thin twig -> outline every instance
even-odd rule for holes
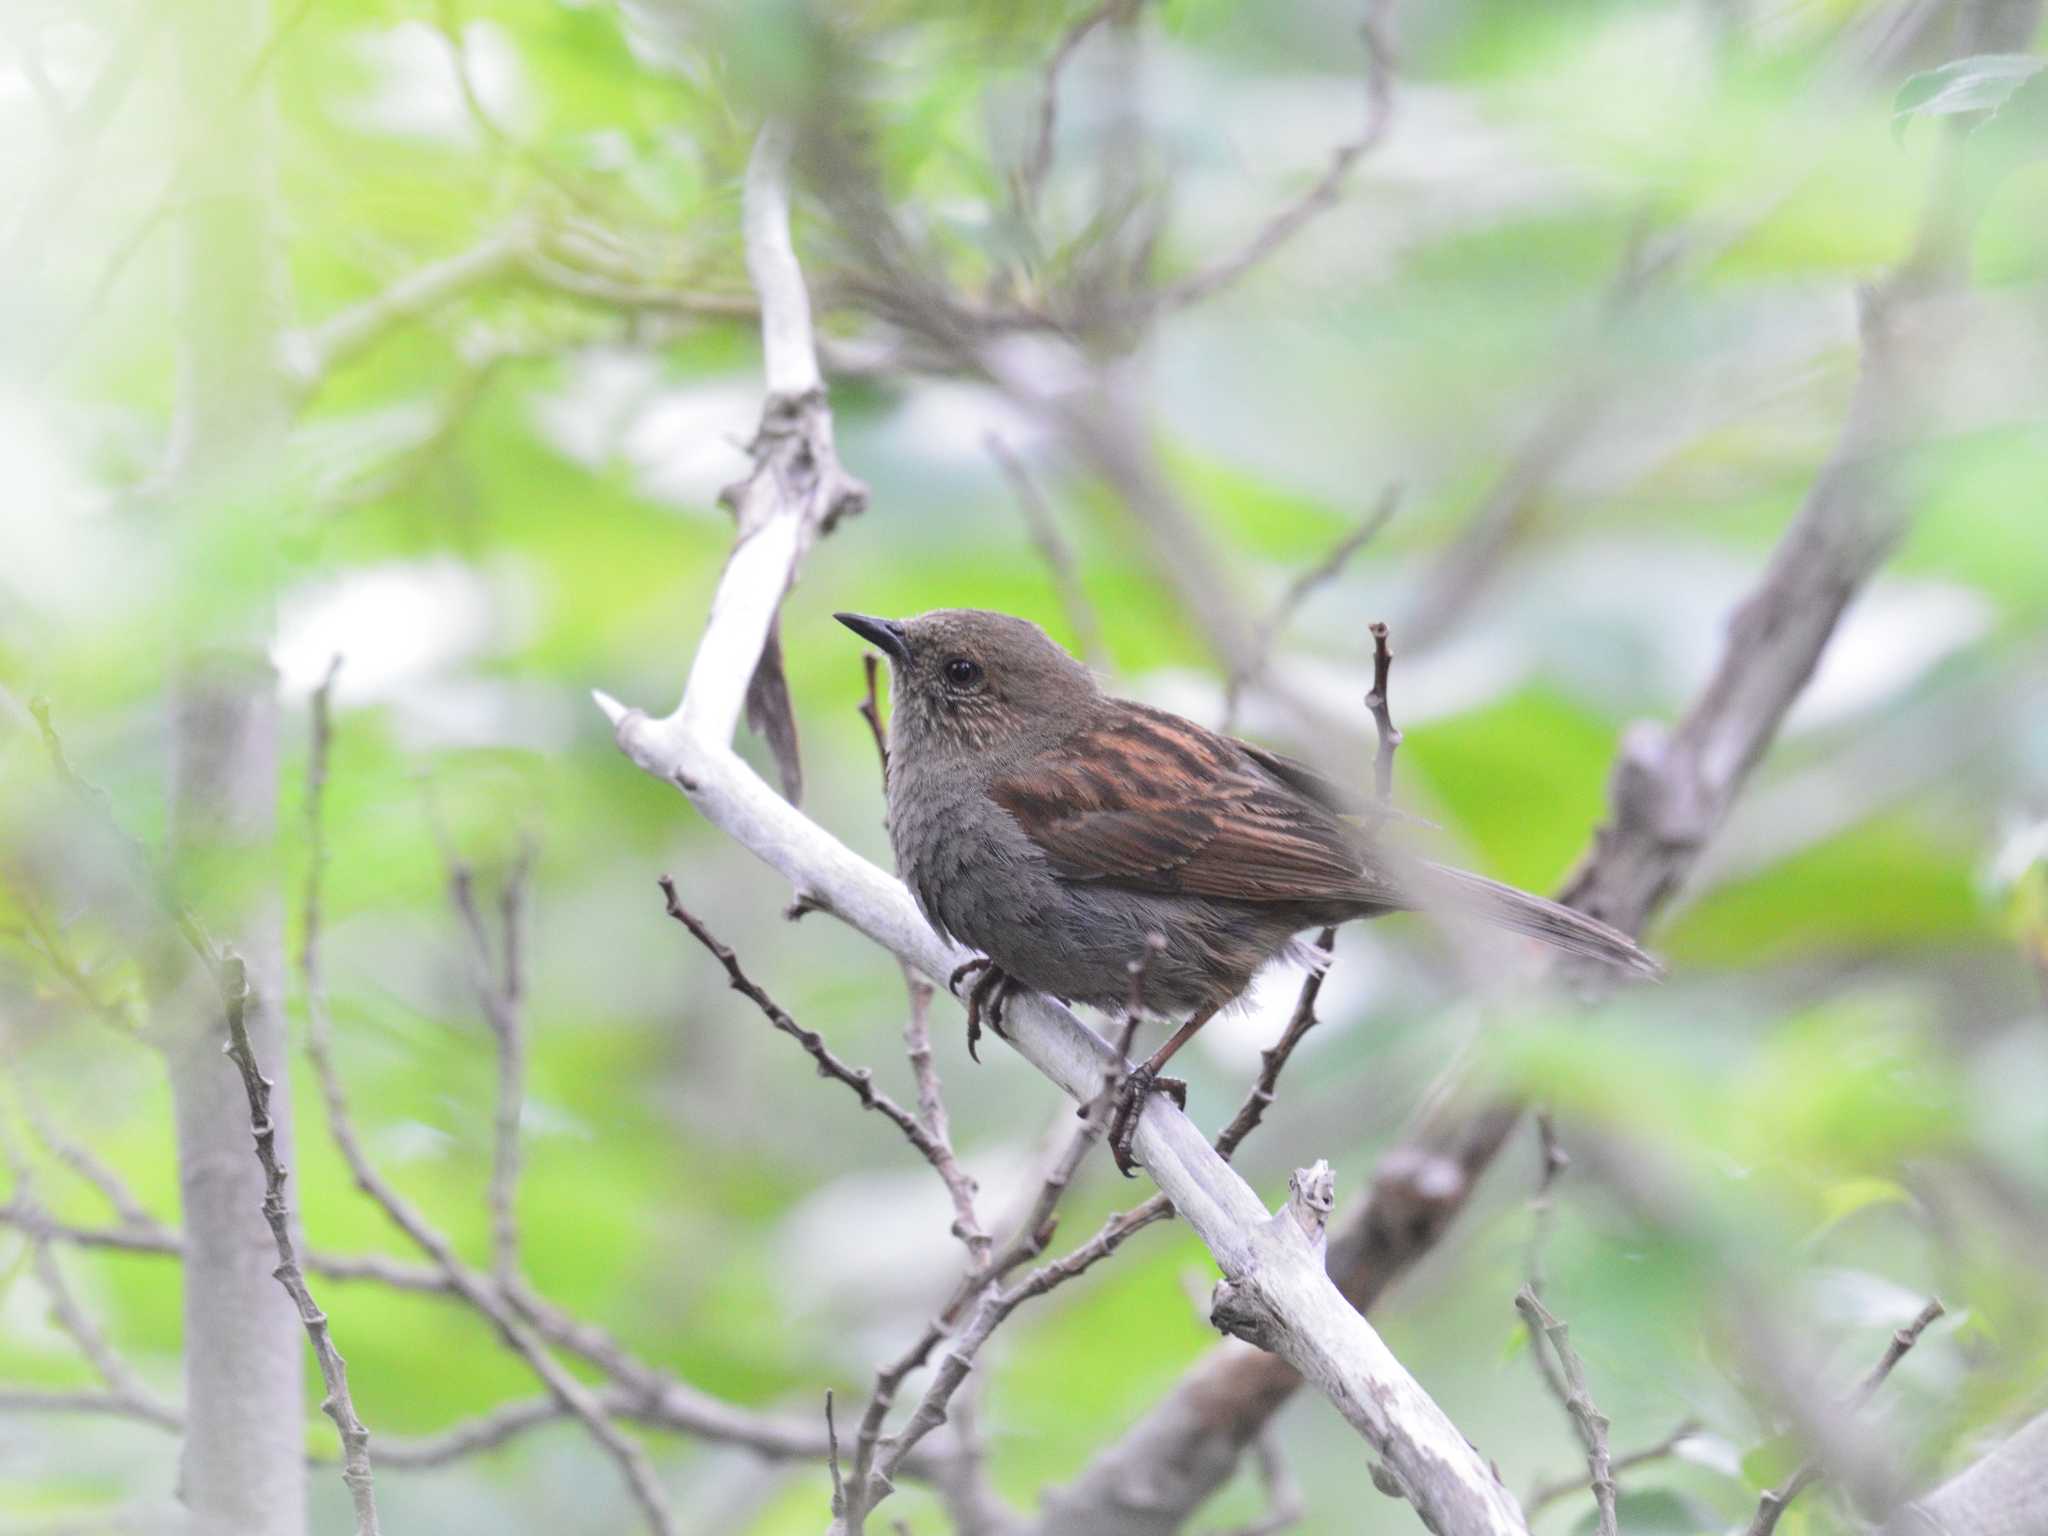
[[[1596,1500],[1598,1536],[1617,1536],[1616,1489],[1608,1442],[1609,1421],[1593,1403],[1586,1386],[1582,1361],[1570,1344],[1566,1325],[1549,1312],[1529,1286],[1524,1286],[1514,1301],[1528,1328],[1531,1350],[1540,1354],[1547,1347],[1555,1353],[1564,1383],[1559,1395],[1586,1450],[1590,1483]]]
[[[51,1240],[83,1248],[168,1257],[182,1257],[184,1240],[178,1231],[154,1220],[143,1226],[93,1227],[51,1221],[38,1227],[36,1214],[18,1202],[0,1204],[0,1225],[32,1231],[40,1230]],[[433,1270],[371,1255],[351,1256],[314,1253],[306,1256],[306,1267],[324,1278],[382,1284],[396,1290],[419,1293],[445,1293],[451,1290],[444,1276]]]
[[[976,1354],[992,1332],[1020,1305],[1076,1278],[1109,1256],[1134,1232],[1171,1212],[1162,1196],[1109,1218],[1092,1238],[1056,1261],[1036,1269],[1014,1287],[990,1291],[971,1324],[942,1359],[930,1386],[902,1430],[887,1441],[870,1478],[870,1490],[886,1494],[902,1461],[926,1435],[947,1421],[947,1404],[966,1377]]]
[[[1355,164],[1382,141],[1392,121],[1393,89],[1393,53],[1388,29],[1394,0],[1369,0],[1361,31],[1366,53],[1365,79],[1366,121],[1359,135],[1336,149],[1325,172],[1298,198],[1280,208],[1234,252],[1168,286],[1160,295],[1160,303],[1170,309],[1199,303],[1236,282],[1281,247],[1325,209],[1336,202]]]
[[[834,1415],[834,1394],[828,1387],[825,1394],[825,1416],[828,1446],[828,1463],[832,1485],[831,1512],[835,1518],[845,1517],[847,1506],[845,1487],[840,1462],[838,1437]]]
[[[674,1383],[654,1393],[629,1383],[596,1388],[596,1400],[612,1416],[658,1432],[687,1435],[709,1442],[742,1447],[772,1461],[814,1460],[827,1450],[821,1431],[795,1420],[757,1415],[716,1403]],[[555,1396],[545,1394],[510,1402],[438,1433],[412,1438],[378,1436],[376,1462],[379,1469],[430,1470],[498,1448],[525,1433],[575,1418]],[[115,1392],[25,1390],[0,1390],[0,1412],[52,1412],[95,1413],[131,1419],[182,1434],[185,1420],[175,1408]],[[906,1464],[906,1471],[933,1478],[941,1469],[936,1459],[919,1457]],[[311,1454],[309,1463],[331,1465],[333,1459]]]
[[[1531,1228],[1527,1258],[1527,1284],[1532,1293],[1541,1298],[1545,1288],[1544,1262],[1554,1216],[1554,1186],[1571,1161],[1558,1140],[1553,1115],[1547,1110],[1539,1110],[1535,1115],[1541,1161],[1537,1187],[1531,1198]]]
[[[183,1433],[184,1418],[177,1410],[150,1399],[137,1398],[116,1390],[78,1389],[0,1388],[0,1414],[46,1415],[51,1414],[89,1414],[136,1420],[176,1433]]]
[[[1674,1454],[1680,1444],[1698,1434],[1702,1426],[1698,1420],[1689,1418],[1682,1421],[1664,1438],[1652,1445],[1612,1457],[1611,1468],[1615,1475],[1661,1460]],[[1524,1499],[1524,1511],[1533,1519],[1540,1511],[1560,1499],[1589,1490],[1589,1483],[1585,1475],[1580,1474],[1546,1481],[1536,1485]]]
[[[473,73],[462,22],[453,0],[440,0],[432,20],[450,53],[453,72],[467,115],[485,140],[507,156],[526,165],[534,174],[561,193],[570,203],[595,214],[608,212],[583,182],[564,173],[544,153],[513,136],[494,116],[484,101]]]
[[[896,1126],[917,1152],[937,1170],[948,1153],[920,1123],[887,1094],[874,1086],[871,1069],[851,1067],[832,1052],[818,1033],[802,1027],[748,976],[734,952],[713,936],[700,920],[681,905],[673,879],[665,874],[657,881],[665,897],[668,914],[684,927],[714,956],[725,970],[732,989],[747,997],[777,1030],[795,1039],[817,1064],[820,1075],[842,1083],[856,1095],[863,1107],[878,1113]]]
[[[1312,967],[1304,978],[1289,1022],[1278,1043],[1261,1052],[1261,1070],[1244,1102],[1214,1142],[1218,1154],[1228,1161],[1245,1138],[1261,1123],[1266,1110],[1274,1100],[1280,1076],[1297,1045],[1318,1022],[1316,1007],[1334,945],[1335,928],[1324,928],[1315,943],[1325,958],[1323,965]]]
[[[1890,1336],[1883,1354],[1857,1385],[1844,1404],[1844,1413],[1853,1416],[1865,1408],[1902,1358],[1912,1349],[1926,1329],[1946,1312],[1939,1298],[1931,1298],[1913,1319]],[[1782,1484],[1762,1494],[1745,1536],[1771,1536],[1786,1508],[1801,1492],[1822,1476],[1823,1469],[1815,1460],[1807,1459]]]
[[[961,1166],[951,1140],[949,1121],[930,1038],[929,1011],[935,988],[907,965],[902,967],[909,1004],[904,1030],[906,1053],[916,1086],[919,1119],[939,1151],[933,1165],[945,1185],[955,1210],[951,1231],[967,1248],[971,1267],[978,1270],[988,1264],[994,1241],[981,1222],[975,1203],[979,1188]]]
[[[501,1291],[516,1301],[519,1287],[518,1183],[521,1169],[520,1144],[525,1088],[523,914],[535,853],[531,837],[522,837],[518,854],[499,892],[499,938],[495,950],[476,892],[475,870],[458,852],[437,812],[430,818],[448,875],[449,898],[465,933],[471,985],[493,1037],[497,1079],[494,1105],[492,1169],[487,1198],[492,1230],[493,1274]],[[316,698],[316,740],[323,704]]]
[[[19,1095],[19,1108],[33,1135],[57,1160],[95,1188],[115,1212],[124,1227],[148,1230],[160,1225],[144,1208],[123,1179],[86,1146],[70,1139],[57,1130],[34,1093],[25,1092]]]
[[[358,1536],[378,1536],[379,1529],[368,1446],[370,1435],[355,1411],[348,1385],[345,1362],[332,1341],[328,1317],[315,1303],[298,1262],[291,1233],[291,1216],[283,1194],[286,1174],[274,1148],[276,1129],[268,1111],[272,1083],[259,1071],[246,1025],[246,1012],[251,996],[243,960],[231,951],[222,958],[222,993],[228,1033],[227,1053],[238,1069],[247,1095],[257,1154],[265,1175],[265,1195],[262,1208],[280,1259],[274,1276],[292,1298],[316,1356],[326,1391],[321,1407],[336,1425],[343,1449],[343,1479],[352,1497]]]
[[[872,652],[864,652],[862,657],[865,689],[858,711],[870,730],[878,756],[884,785],[886,789],[889,762],[889,750],[886,730],[880,711],[878,690],[879,658]]]
[[[493,1027],[498,1067],[493,1163],[488,1201],[492,1219],[493,1269],[502,1284],[509,1283],[518,1273],[520,1252],[517,1201],[521,1164],[521,1124],[525,1094],[525,1040],[523,1015],[522,910],[533,861],[532,843],[526,842],[500,890],[500,911],[502,970],[495,988],[496,1007],[486,1008]]]
[[[983,436],[984,447],[1009,480],[1033,541],[1049,571],[1056,593],[1085,660],[1093,667],[1106,667],[1109,658],[1099,618],[1088,597],[1073,550],[1062,534],[1051,509],[1026,464],[1002,438],[992,432]]]
[[[1057,41],[1044,66],[1036,113],[1036,132],[1032,149],[1019,174],[1018,190],[1020,204],[1027,214],[1037,210],[1044,184],[1054,160],[1060,77],[1077,49],[1096,28],[1120,12],[1133,11],[1142,0],[1103,0],[1069,24]]]
[[[384,289],[314,325],[289,334],[282,343],[282,364],[302,394],[311,395],[336,371],[402,327],[462,294],[491,282],[513,269],[530,247],[534,235],[524,220],[492,232],[472,247],[403,274]]]
[[[656,311],[671,315],[705,319],[749,320],[759,318],[759,301],[749,294],[708,292],[684,287],[675,281],[639,281],[591,272],[564,259],[564,253],[530,248],[521,255],[520,268],[526,277],[540,286],[617,309],[635,312]]]
[[[1375,622],[1369,627],[1374,644],[1374,682],[1364,701],[1374,720],[1377,736],[1377,748],[1374,765],[1375,794],[1383,804],[1391,803],[1394,756],[1404,738],[1393,722],[1390,714],[1389,675],[1392,662],[1388,626],[1383,622]]]
[[[1364,518],[1337,541],[1316,563],[1295,576],[1267,616],[1254,629],[1248,655],[1232,670],[1225,689],[1224,730],[1233,730],[1243,691],[1257,681],[1269,667],[1272,650],[1282,631],[1311,596],[1340,575],[1349,561],[1384,529],[1399,505],[1400,487],[1390,484]]]

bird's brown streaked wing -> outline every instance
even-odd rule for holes
[[[1388,901],[1397,899],[1366,869],[1364,851],[1354,833],[1336,815],[1248,761],[1237,744],[1169,716],[1134,710],[1114,720],[1088,727],[991,784],[990,796],[1013,816],[1062,878],[1166,893],[1250,901]]]

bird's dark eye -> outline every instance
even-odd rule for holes
[[[976,662],[964,657],[954,657],[944,662],[943,675],[948,685],[959,690],[971,689],[979,683],[982,677],[982,669]]]

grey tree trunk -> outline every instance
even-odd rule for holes
[[[197,1536],[303,1536],[306,1529],[304,1338],[290,1300],[273,1277],[277,1251],[260,1211],[264,1188],[241,1082],[223,1053],[225,1011],[212,981],[195,965],[158,997],[174,1111],[185,1248],[184,1342],[187,1432],[179,1488]],[[192,548],[257,547],[221,521],[262,515],[261,488],[273,484],[290,407],[275,362],[285,309],[274,214],[273,108],[268,85],[249,83],[273,36],[269,0],[188,0],[176,30],[176,96],[184,105],[180,211],[174,233],[178,347],[177,408],[168,478]],[[254,996],[247,1017],[253,1048],[277,1090],[272,1100],[280,1157],[290,1164],[292,1136],[282,992],[284,970],[275,849],[278,729],[275,677],[268,660],[269,604],[225,589],[215,632],[186,634],[171,704],[171,844],[182,891],[220,940],[244,955]]]
[[[240,1078],[222,1053],[226,1017],[211,978],[195,965],[159,1005],[172,1093],[185,1244],[184,1345],[187,1432],[179,1491],[202,1536],[301,1536],[305,1529],[305,1409],[302,1382],[304,1338],[290,1301],[272,1275],[278,1255],[260,1211],[264,1189]],[[270,859],[275,819],[277,709],[271,670],[245,657],[221,656],[193,665],[177,686],[172,727],[174,840],[181,860],[211,876],[199,901],[217,935],[246,956],[254,999],[247,1015],[253,1048],[279,1089],[271,1102],[282,1156],[288,1157],[291,1118],[285,1085],[286,1039],[280,1010],[281,934]]]

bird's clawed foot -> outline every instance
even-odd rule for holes
[[[1110,1148],[1118,1168],[1127,1178],[1134,1177],[1137,1164],[1131,1153],[1131,1146],[1142,1112],[1144,1101],[1153,1092],[1163,1093],[1184,1111],[1187,1099],[1187,1085],[1183,1080],[1161,1075],[1148,1064],[1131,1069],[1116,1090],[1116,1100],[1107,1135]]]
[[[1010,995],[1022,988],[989,958],[984,956],[964,962],[949,977],[948,988],[956,994],[964,978],[978,971],[982,973],[968,994],[967,1041],[970,1058],[979,1062],[977,1047],[984,1018],[997,1036],[1008,1039],[1001,1025],[1004,1006]]]

